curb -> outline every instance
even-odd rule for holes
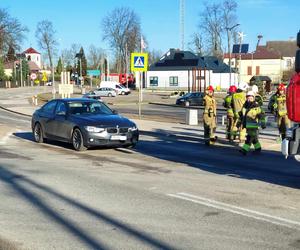
[[[30,117],[31,119],[32,115],[25,114],[20,112],[9,109],[4,107],[0,105],[0,109],[5,110],[5,111],[20,115],[22,115],[20,116]]]

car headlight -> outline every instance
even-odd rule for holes
[[[97,133],[105,131],[105,130],[106,129],[92,126],[85,126],[85,128],[88,132],[92,132]]]
[[[134,132],[132,131],[137,131],[139,129],[135,126],[130,128],[129,127],[129,131]]]

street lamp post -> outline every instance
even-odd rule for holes
[[[241,51],[243,38],[246,36],[243,32],[238,32],[239,38],[239,63],[238,78],[238,84],[242,83],[241,82]]]
[[[230,86],[231,84],[232,71],[231,62],[231,36],[230,32],[235,28],[241,24],[236,24],[231,27],[226,27],[227,32],[228,44],[229,61],[230,74],[229,79],[230,77],[229,84]]]

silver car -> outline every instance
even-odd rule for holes
[[[113,97],[117,96],[117,95],[116,91],[112,88],[106,87],[101,87],[95,90],[94,91],[95,94],[101,96]]]

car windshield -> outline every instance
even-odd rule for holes
[[[183,96],[184,97],[188,97],[192,96],[192,93],[188,93]]]
[[[70,114],[79,115],[83,115],[100,114],[111,115],[113,114],[112,110],[103,103],[101,102],[70,102],[69,104],[68,102],[69,110]]]

